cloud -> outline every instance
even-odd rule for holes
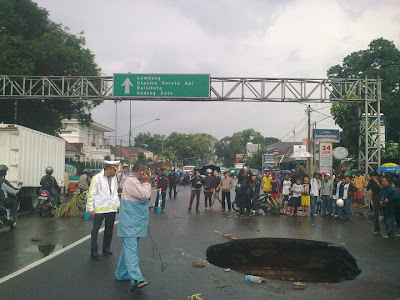
[[[38,4],[49,9],[51,19],[69,26],[74,33],[84,29],[88,47],[96,54],[96,62],[101,66],[103,74],[122,73],[206,73],[212,76],[247,77],[325,78],[328,67],[341,63],[344,57],[354,51],[365,49],[373,39],[381,37],[391,40],[400,48],[400,12],[397,0],[379,1],[379,5],[369,0],[344,1],[291,0],[281,1],[263,0],[243,1],[214,0],[196,1],[192,0],[140,1],[120,0],[116,1],[96,0],[37,0]],[[184,133],[205,132],[220,138],[248,128],[254,128],[266,136],[282,137],[305,117],[305,106],[300,104],[264,103],[244,103],[152,102],[132,101],[133,127],[158,117],[162,119],[135,130],[135,135],[140,131],[167,134],[176,131]],[[115,103],[106,102],[92,112],[97,121],[114,127]],[[129,127],[129,103],[125,102],[120,105],[117,125],[119,134],[126,140]],[[312,121],[319,121],[318,126],[335,128],[334,122],[317,113],[312,113]],[[327,104],[312,104],[314,108],[324,108]],[[295,137],[299,140],[306,135],[304,131]],[[329,107],[319,111],[329,115]]]

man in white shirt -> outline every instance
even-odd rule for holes
[[[316,207],[318,199],[318,197],[320,193],[321,186],[321,182],[319,178],[319,174],[318,173],[314,173],[314,178],[310,180],[311,188],[310,192],[311,200],[311,216],[317,216],[316,211]]]

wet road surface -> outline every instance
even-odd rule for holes
[[[326,218],[294,218],[268,215],[243,219],[237,219],[233,213],[225,215],[221,213],[219,202],[212,211],[204,211],[204,196],[201,197],[201,214],[187,213],[190,187],[177,187],[180,191],[177,199],[167,200],[166,212],[161,214],[150,213],[150,232],[163,260],[167,265],[167,269],[162,273],[161,263],[158,259],[149,235],[141,240],[139,255],[142,273],[151,284],[142,290],[131,293],[129,289],[129,282],[119,282],[113,279],[121,247],[121,239],[114,235],[112,246],[113,255],[97,261],[90,260],[90,239],[73,248],[13,278],[0,284],[0,299],[186,299],[190,295],[201,293],[204,299],[262,299],[266,298],[283,299],[338,299],[394,299],[400,296],[400,271],[399,254],[400,240],[389,241],[373,235],[373,224],[355,216],[350,223]],[[244,279],[244,275],[235,271],[225,272],[222,268],[206,263],[205,268],[196,268],[192,266],[193,261],[205,261],[207,248],[211,245],[230,241],[222,236],[225,232],[239,238],[274,237],[295,238],[330,242],[338,246],[342,244],[356,259],[362,274],[354,280],[335,284],[319,283],[307,283],[306,290],[293,290],[293,282],[270,280],[262,284],[247,283]],[[20,216],[16,231],[0,233],[0,278],[44,257],[44,253],[39,251],[38,245],[59,245],[54,251],[70,244],[90,234],[92,221],[86,221],[81,218],[51,219],[40,218],[36,213]],[[39,242],[32,242],[30,238],[40,233],[43,239]],[[103,234],[99,234],[99,246],[102,241]]]

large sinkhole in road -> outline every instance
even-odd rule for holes
[[[292,280],[308,282],[316,282],[335,283],[355,279],[361,272],[357,265],[354,257],[344,247],[338,247],[326,242],[296,239],[272,238],[257,238],[255,239],[247,239],[233,240],[229,242],[210,246],[207,250],[207,259],[210,263],[222,268],[229,268],[245,274],[257,275],[265,278],[281,280]]]

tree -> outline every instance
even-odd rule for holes
[[[218,140],[211,135],[203,133],[185,134],[174,132],[166,137],[164,135],[145,133],[140,133],[135,139],[135,146],[141,147],[145,144],[147,149],[158,155],[162,154],[163,157],[171,161],[176,160],[178,162],[189,157],[193,159],[186,162],[197,163],[198,157],[202,162],[207,162],[214,160],[215,154],[214,148]]]
[[[140,152],[138,155],[138,161],[146,161],[146,157],[144,153],[145,152]]]
[[[134,145],[137,147],[143,147],[157,155],[162,154],[164,145],[165,141],[165,137],[164,135],[156,134],[153,135],[148,132],[146,133],[140,133],[135,137],[134,141]]]
[[[215,153],[218,159],[223,162],[224,166],[229,167],[234,166],[236,159],[236,154],[246,154],[246,144],[250,142],[254,144],[260,144],[261,150],[259,151],[263,152],[267,145],[274,143],[279,141],[279,139],[272,137],[265,137],[259,132],[252,129],[247,129],[240,132],[236,132],[231,137],[227,136],[222,139],[216,144],[215,149]]]
[[[64,27],[49,20],[47,11],[30,0],[1,0],[0,5],[0,74],[7,75],[26,75],[47,76],[58,75],[62,76],[93,75],[100,75],[100,70],[94,60],[94,56],[90,50],[86,48],[86,44],[82,32],[77,35],[71,34],[68,28]],[[62,128],[61,120],[65,118],[76,118],[84,124],[90,124],[92,120],[90,112],[94,107],[100,104],[101,100],[64,100],[60,101],[36,100],[29,99],[21,101],[7,100],[2,100],[2,108],[0,112],[0,121],[7,123],[14,123],[14,111],[17,106],[17,123],[41,131],[51,134],[55,134]]]
[[[382,102],[381,111],[387,118],[388,123],[392,129],[388,131],[388,139],[397,140],[400,129],[400,120],[399,116],[400,112],[399,82],[400,74],[400,52],[395,46],[393,42],[380,38],[374,40],[369,44],[368,49],[354,52],[344,58],[342,65],[336,65],[330,68],[327,72],[328,77],[339,78],[376,78],[380,74],[382,81]],[[341,103],[332,105],[331,112],[336,123],[343,129],[342,136],[342,144],[349,149],[350,154],[357,157],[357,147],[359,122],[358,109],[357,104],[345,104]]]
[[[258,169],[262,168],[262,157],[264,153],[265,152],[261,150],[253,154],[251,158],[249,158],[248,163],[251,169],[252,168]]]
[[[233,167],[235,163],[236,159],[236,154],[240,154],[244,153],[243,147],[238,140],[237,140],[232,137],[226,136],[217,143],[215,147],[215,153],[217,157],[221,162],[222,160],[223,165],[227,167]]]

